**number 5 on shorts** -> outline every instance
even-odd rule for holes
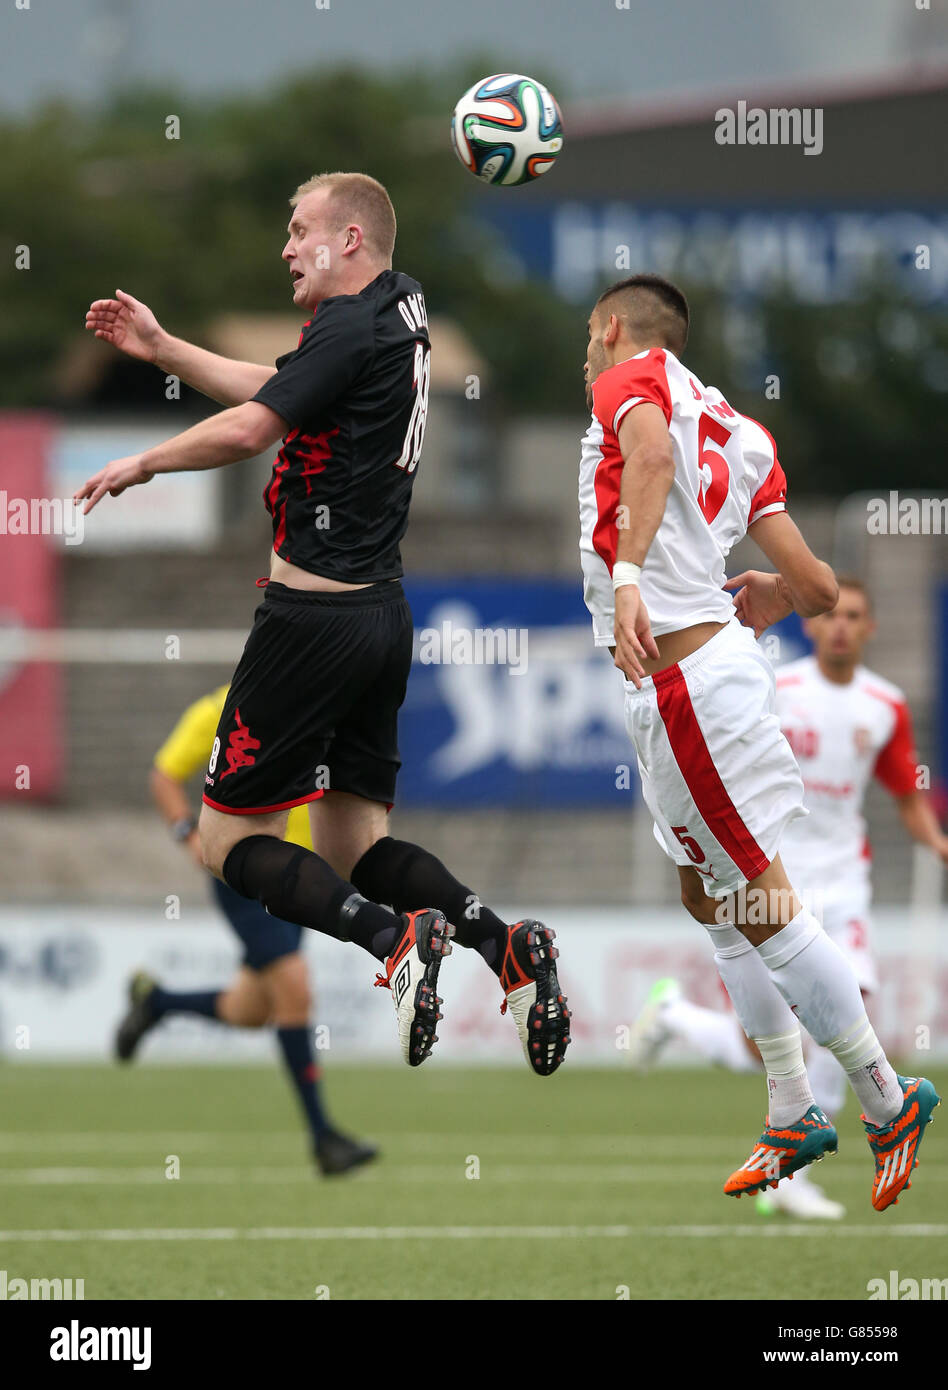
[[[672,827],[672,831],[676,838],[683,847],[693,863],[698,864],[705,862],[706,856],[694,838],[689,835],[687,826]]]

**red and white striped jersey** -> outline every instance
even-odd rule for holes
[[[776,673],[778,718],[799,764],[804,783],[804,804],[810,815],[797,818],[787,829],[778,848],[793,884],[830,887],[836,878],[868,870],[869,853],[862,808],[870,780],[874,776],[895,796],[907,794],[917,788],[917,761],[910,713],[902,690],[860,665],[848,685],[831,682],[822,675],[815,657],[810,656],[778,668]]]
[[[584,597],[592,618],[596,646],[614,645],[613,569],[617,544],[621,477],[624,465],[616,434],[629,409],[648,401],[661,407],[669,428],[675,460],[675,475],[661,524],[645,559],[640,588],[655,636],[707,621],[727,621],[733,614],[733,598],[723,590],[726,556],[754,520],[786,508],[786,481],[772,436],[758,423],[734,410],[715,387],[706,387],[667,349],[649,349],[602,372],[593,385],[593,417],[582,443],[579,490]]]

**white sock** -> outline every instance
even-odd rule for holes
[[[764,963],[751,943],[733,925],[707,925],[715,950],[715,961],[743,1030],[758,1046],[767,1072],[768,1088],[768,1111],[772,1125],[783,1127],[799,1119],[814,1102],[807,1080],[798,1022],[776,988]]]
[[[866,1119],[875,1126],[884,1126],[898,1114],[904,1102],[904,1096],[895,1071],[887,1060],[864,1011],[852,1025],[826,1045],[841,1065],[862,1106]]]
[[[846,1095],[846,1075],[833,1053],[823,1047],[812,1046],[806,1055],[807,1071],[816,1102],[833,1122],[843,1108]]]
[[[672,999],[662,1006],[661,1014],[662,1022],[678,1037],[690,1045],[704,1057],[733,1071],[744,1072],[759,1070],[757,1061],[748,1050],[743,1031],[735,1015],[699,1006],[685,999]]]
[[[797,1028],[784,1034],[755,1039],[767,1071],[769,1100],[768,1117],[770,1126],[777,1129],[785,1128],[801,1118],[814,1102],[803,1058],[801,1033]]]
[[[903,1093],[867,1018],[857,979],[848,961],[812,915],[804,907],[786,926],[755,949],[776,986],[816,1042],[828,1048],[842,1065],[870,1123],[883,1126],[897,1114],[903,1103]]]
[[[759,1037],[785,1033],[797,1027],[797,1020],[771,978],[766,966],[755,949],[737,928],[731,925],[707,925],[707,930],[714,945],[717,968],[745,1033],[756,1042]]]

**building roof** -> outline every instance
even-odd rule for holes
[[[937,58],[931,61],[923,60],[844,77],[798,79],[780,82],[756,82],[738,88],[737,84],[673,91],[642,99],[634,97],[571,104],[566,114],[569,137],[579,139],[628,131],[702,123],[712,120],[716,111],[743,99],[749,107],[776,107],[833,106],[942,92],[948,101],[948,60]]]
[[[536,209],[573,200],[633,202],[639,205],[762,206],[944,207],[948,198],[944,172],[948,165],[948,64],[943,59],[893,68],[857,79],[771,84],[750,82],[645,100],[635,99],[569,106],[564,112],[565,143],[554,170],[533,185],[517,190],[519,208]],[[820,123],[819,149],[792,144],[721,143],[718,112],[737,110],[739,101],[763,110],[797,109]]]

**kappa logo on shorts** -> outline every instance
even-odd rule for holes
[[[394,1000],[395,1007],[398,1007],[410,983],[411,971],[411,961],[407,958],[391,981],[390,986]]]
[[[260,740],[253,738],[247,726],[243,724],[238,708],[234,714],[238,726],[229,736],[228,747],[226,751],[227,769],[221,775],[220,781],[241,768],[253,765],[256,759],[249,750],[258,750],[261,746]]]

